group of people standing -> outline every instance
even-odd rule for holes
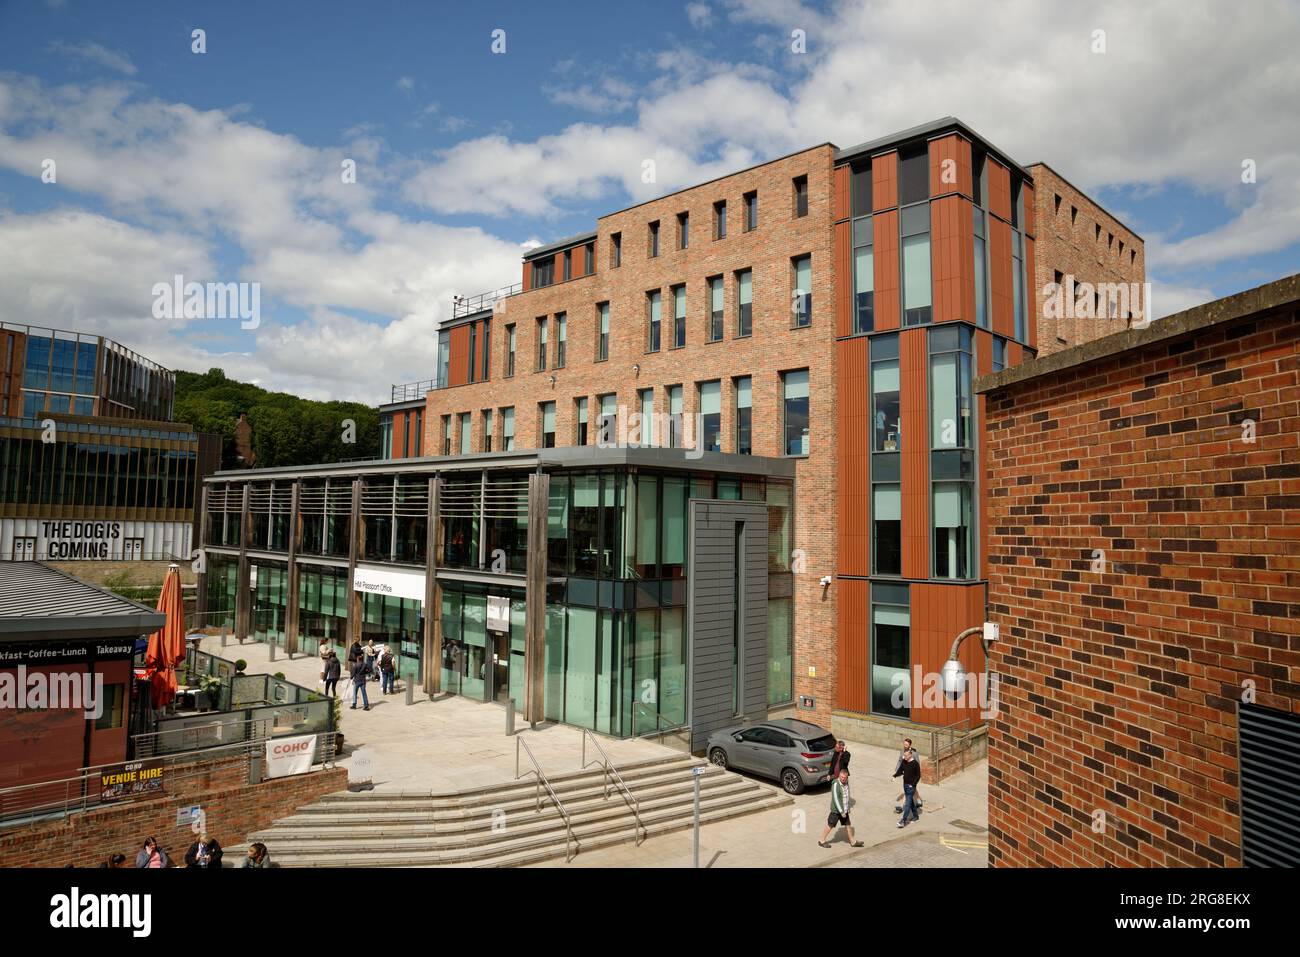
[[[396,660],[390,648],[382,645],[377,646],[371,638],[363,645],[359,639],[354,639],[347,653],[347,665],[351,689],[351,708],[356,709],[358,696],[362,699],[363,710],[370,710],[367,686],[368,681],[377,680],[381,681],[381,692],[386,695],[396,693]],[[321,679],[324,684],[324,693],[331,698],[337,696],[337,684],[343,670],[343,664],[329,643],[323,641],[319,648],[322,662]]]
[[[186,868],[214,869],[223,867],[223,850],[219,842],[203,832],[190,846],[182,859]],[[163,869],[177,866],[153,836],[148,836],[135,856],[133,867],[143,869]],[[265,844],[258,841],[250,845],[240,867],[246,869],[251,868],[258,869],[271,867],[270,856]],[[100,866],[111,869],[125,868],[129,866],[126,855],[116,853]]]
[[[849,765],[852,754],[847,750],[844,740],[839,740],[832,753],[829,777],[831,781],[831,807],[826,826],[818,840],[819,847],[830,848],[828,839],[834,830],[841,826],[845,827],[850,845],[856,848],[864,847],[863,842],[856,840],[849,813],[851,802],[849,783]],[[912,738],[905,738],[898,759],[893,777],[902,778],[903,790],[896,800],[895,812],[902,814],[896,827],[903,828],[911,821],[919,819],[922,804],[919,794],[919,784],[921,772],[919,755],[914,751]]]

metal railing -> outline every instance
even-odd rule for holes
[[[473,314],[494,306],[495,302],[517,295],[523,291],[522,282],[516,283],[474,296],[454,298],[452,317],[456,318]]]
[[[97,807],[130,804],[130,799],[107,802],[100,799],[101,775],[105,770],[120,768],[120,763],[86,767],[77,776],[0,788],[0,829],[31,819],[63,816]],[[174,799],[177,795],[176,783],[214,773],[216,765],[228,759],[244,760],[247,774],[246,783],[261,781],[260,762],[264,756],[267,737],[254,736],[235,743],[192,751],[176,752],[159,756],[164,768],[162,796]],[[332,731],[316,733],[316,759],[313,763],[329,768],[334,765],[336,736]],[[184,764],[192,764],[193,768],[180,772],[168,770]]]
[[[639,803],[626,784],[599,742],[591,732],[584,728],[582,732],[582,771],[592,764],[601,764],[604,772],[604,800],[609,798],[611,781],[616,782],[634,816],[634,845],[639,846],[645,835],[645,827],[641,818]],[[586,759],[586,742],[589,736],[600,757],[589,762]]]
[[[966,755],[969,750],[970,733],[974,727],[974,722],[968,717],[930,731],[930,758],[937,774],[941,761],[957,754],[961,754],[961,766],[964,771],[966,764]]]
[[[412,401],[424,398],[427,392],[443,388],[437,379],[428,379],[415,382],[391,385],[391,402],[395,403],[400,402]]]
[[[520,772],[520,747],[527,754],[533,769],[523,774],[534,774],[537,782],[535,811],[540,812],[542,806],[541,793],[543,786],[566,824],[566,863],[570,862],[574,855],[571,848],[573,841],[571,816],[556,794],[532,752],[521,736],[516,736],[516,781],[522,776]]]

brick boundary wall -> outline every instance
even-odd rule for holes
[[[131,865],[146,836],[153,835],[178,867],[194,837],[188,824],[179,827],[175,824],[177,808],[199,803],[205,811],[209,833],[224,846],[244,843],[245,837],[326,794],[347,789],[346,768],[321,769],[307,774],[267,780],[255,785],[245,784],[247,760],[229,759],[214,763],[210,772],[182,780],[176,791],[157,799],[96,807],[59,819],[0,829],[0,867],[96,867],[116,851],[126,855]]]
[[[1300,315],[1300,282],[1294,277],[1163,320],[1177,333],[1124,333],[1124,351],[1104,340],[1025,369],[979,381],[976,388],[987,393],[990,443],[989,610],[1003,637],[992,649],[991,666],[1000,676],[999,716],[989,727],[990,866],[1241,866],[1241,822],[1237,711],[1248,683],[1259,706],[1300,714]],[[1094,550],[1104,550],[1104,570],[1096,571]],[[1255,422],[1254,442],[1247,442],[1246,418]]]

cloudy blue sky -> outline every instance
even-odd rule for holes
[[[305,395],[381,401],[390,383],[431,377],[436,327],[453,298],[518,281],[520,253],[530,245],[589,229],[603,213],[825,140],[847,146],[951,113],[1025,163],[1045,160],[1144,236],[1158,315],[1298,271],[1300,249],[1300,14],[1294,1],[1260,0],[1244,5],[1177,0],[1085,3],[876,0],[802,4],[777,0],[522,3],[338,2],[0,0],[0,320],[105,332],[174,369],[222,366],[233,376]],[[152,286],[178,273],[197,281],[257,281],[262,288],[262,324],[249,332],[230,319],[152,319]],[[206,31],[206,54],[191,52],[195,28]],[[646,158],[656,160],[657,182],[640,181]],[[346,159],[356,161],[357,182],[341,182]],[[1245,160],[1255,161],[1256,183],[1241,182]],[[496,29],[505,30],[505,53],[490,49]],[[40,179],[47,159],[55,160],[56,183]],[[806,34],[806,51],[791,50],[794,30]],[[1092,52],[1096,30],[1105,30],[1105,53]]]

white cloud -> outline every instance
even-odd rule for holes
[[[708,28],[713,22],[713,11],[707,3],[701,2],[691,2],[686,5],[685,10],[688,19],[692,25],[698,29]]]
[[[411,93],[414,89],[415,83],[414,78],[410,76],[402,76],[396,81],[395,86],[400,92],[407,94]]]
[[[49,46],[49,51],[69,58],[81,60],[99,65],[131,77],[137,73],[137,69],[128,56],[117,51],[111,50],[95,42],[85,41],[70,43],[63,41],[54,41]]]

